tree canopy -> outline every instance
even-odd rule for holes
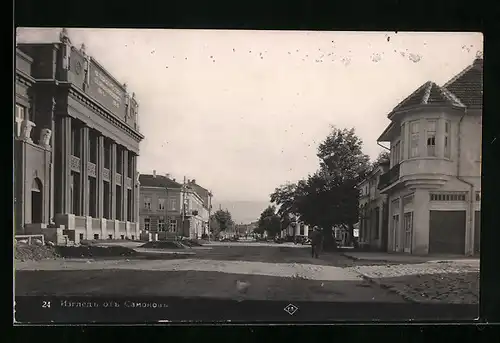
[[[216,234],[221,233],[219,232],[225,231],[232,228],[234,224],[232,218],[231,213],[227,210],[218,209],[210,218],[211,227],[211,231]]]
[[[315,173],[300,181],[295,184],[288,184],[277,187],[270,196],[271,202],[279,206],[278,213],[282,222],[291,214],[299,216],[300,220],[310,225],[316,225],[322,227],[325,233],[325,245],[328,240],[334,241],[330,232],[334,226],[348,227],[352,237],[352,227],[358,220],[358,192],[356,185],[371,169],[375,163],[380,163],[382,156],[372,164],[367,155],[362,152],[362,141],[356,134],[354,128],[348,129],[341,129],[331,126],[331,132],[318,147],[317,156],[319,160],[319,168]]]
[[[271,237],[275,236],[280,232],[281,228],[281,217],[277,214],[276,207],[271,205],[266,208],[261,214],[259,219],[257,228],[256,228],[255,232],[262,235],[265,231]]]

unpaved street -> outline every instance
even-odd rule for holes
[[[363,280],[359,274],[347,268],[353,262],[340,254],[327,254],[318,259],[311,258],[309,248],[300,246],[231,244],[227,245],[210,245],[211,249],[189,249],[196,254],[166,259],[160,255],[157,260],[138,260],[121,258],[102,260],[49,260],[38,262],[16,262],[16,295],[119,295],[140,296],[144,295],[222,298],[234,299],[269,300],[345,301],[368,302],[404,302],[403,297]]]

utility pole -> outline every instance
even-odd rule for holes
[[[170,224],[168,216],[169,206],[170,201],[169,200],[169,196],[168,187],[165,187],[166,192],[166,196],[165,213],[165,222],[166,228],[164,228],[166,234],[169,232],[170,228]]]
[[[184,232],[185,213],[186,195],[186,177],[184,176],[183,180],[183,184],[181,189],[182,191],[182,198],[181,219],[181,233],[183,236]]]
[[[208,196],[208,215],[209,213],[208,223],[207,228],[208,226],[208,239],[210,242],[211,228],[211,210],[212,206],[211,201],[212,197],[212,193],[213,192],[209,191]]]

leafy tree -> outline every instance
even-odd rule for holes
[[[220,227],[219,223],[216,218],[214,213],[210,217],[210,232],[216,235],[218,235],[220,231]]]
[[[381,152],[380,152],[376,159],[375,160],[372,164],[372,166],[371,170],[373,170],[377,168],[381,163],[386,162],[390,160],[390,155],[389,151],[385,150]]]
[[[262,234],[265,230],[271,238],[280,232],[281,228],[281,222],[280,218],[276,213],[276,207],[271,205],[266,208],[261,214],[258,223],[257,233]]]
[[[315,174],[309,175],[307,179],[299,181],[296,185],[278,187],[271,196],[271,201],[283,208],[282,212],[298,214],[305,223],[322,227],[325,235],[325,247],[331,247],[335,245],[332,233],[333,226],[343,226],[348,228],[349,239],[352,239],[353,225],[358,221],[358,191],[355,186],[370,170],[369,157],[362,152],[362,141],[355,133],[355,129],[340,129],[332,126],[330,133],[319,146],[317,156],[320,160],[319,169]]]
[[[213,229],[217,228],[219,233],[220,232],[232,229],[234,226],[234,224],[232,220],[231,213],[227,210],[223,210],[221,209],[216,211],[213,215],[213,221],[215,228]]]
[[[353,226],[358,221],[358,199],[359,193],[355,186],[370,170],[370,166],[369,157],[362,150],[362,141],[356,134],[354,128],[348,129],[340,129],[333,126],[330,133],[327,137],[319,146],[317,155],[320,160],[320,170],[316,177],[323,181],[316,181],[321,187],[319,191],[322,206],[328,206],[330,211],[327,210],[323,221],[329,225],[323,226],[325,234],[325,242],[334,240],[331,232],[333,225],[344,225],[348,227],[349,234],[348,239],[352,240]],[[318,202],[317,205],[321,206]]]

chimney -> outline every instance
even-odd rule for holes
[[[479,57],[474,60],[473,65],[477,68],[483,69],[483,62],[484,62],[482,57]]]
[[[153,177],[156,178],[156,170],[153,170]]]

